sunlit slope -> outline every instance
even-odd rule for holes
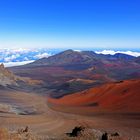
[[[122,81],[114,83],[105,84],[101,86],[93,88],[80,92],[70,95],[68,95],[58,99],[54,99],[50,98],[48,100],[49,103],[53,105],[61,106],[61,108],[68,107],[75,108],[79,108],[83,109],[80,111],[95,112],[120,112],[124,113],[131,112],[139,112],[140,110],[140,81],[139,79],[137,80],[130,80]]]

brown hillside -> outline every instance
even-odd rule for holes
[[[102,86],[97,87],[70,95],[68,95],[58,99],[55,99],[49,98],[48,101],[51,105],[57,105],[61,106],[61,108],[67,107],[76,108],[81,108],[82,111],[91,112],[119,112],[123,113],[134,112],[140,112],[140,102],[139,104],[140,98],[140,79],[136,80],[129,80],[112,83],[102,85]]]

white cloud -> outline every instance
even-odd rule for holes
[[[23,48],[25,49],[21,48],[15,48],[13,49],[0,49],[0,62],[9,62],[22,61],[20,62],[25,61],[34,60],[39,59],[45,57],[47,57],[51,56],[51,53],[47,53],[46,51],[48,51],[44,48],[33,49],[29,48],[31,49]]]
[[[24,59],[25,61],[29,61],[29,60],[26,56]]]
[[[5,67],[18,66],[30,63],[34,62],[34,60],[30,60],[32,61],[28,61],[16,62],[10,62],[4,63]]]
[[[101,51],[96,51],[97,54],[106,54],[104,55],[108,54],[113,55],[117,53],[120,53],[129,55],[137,57],[140,56],[140,52],[126,51],[120,51],[108,50],[105,50]]]
[[[73,50],[77,52],[81,52],[81,50]]]
[[[45,57],[46,58],[47,58],[52,55],[48,53],[43,53],[41,54],[42,53],[39,54],[34,57],[40,59]]]
[[[12,54],[14,55],[9,56],[5,58],[4,57],[5,62],[10,62],[15,59],[19,57],[21,55],[17,54]]]

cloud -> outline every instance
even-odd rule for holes
[[[49,51],[47,54],[46,50],[47,51],[49,50],[47,50],[44,48],[40,49],[42,48],[36,49],[26,49],[18,48],[16,49],[0,49],[0,63],[4,63],[6,67],[8,67],[22,65],[29,63],[30,63],[36,60],[44,57],[48,57],[52,55],[54,53]]]
[[[49,50],[47,50],[44,48],[40,49],[42,48],[34,49],[26,49],[18,48],[16,49],[0,49],[0,62],[4,63],[11,62],[20,62],[25,61],[36,60],[44,57],[48,57],[52,55],[51,54],[53,54],[53,51],[52,53],[49,51],[50,52],[46,52]]]
[[[29,61],[29,60],[26,56],[24,59],[25,61]]]
[[[5,67],[18,66],[23,65],[34,62],[34,60],[30,60],[32,61],[28,61],[16,62],[10,62],[4,63]]]
[[[12,55],[4,58],[5,63],[6,62],[10,62],[19,57],[21,55],[17,54],[13,55],[15,54]]]
[[[47,58],[52,55],[48,53],[43,53],[41,54],[42,53],[39,54],[34,57],[40,59],[45,57],[46,58]]]
[[[129,55],[137,57],[140,56],[140,52],[128,51],[120,51],[108,50],[105,50],[101,51],[96,51],[97,54],[103,54],[107,55],[108,54],[113,55],[117,53],[120,53]]]
[[[73,50],[77,52],[81,52],[81,50]]]

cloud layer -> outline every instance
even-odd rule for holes
[[[108,54],[113,55],[117,53],[120,53],[129,55],[137,57],[140,56],[140,52],[126,51],[120,51],[108,50],[104,50],[102,51],[96,51],[96,53],[101,54],[106,54],[104,55]]]
[[[7,67],[18,66],[23,65],[34,62],[35,61],[23,61],[21,62],[10,62],[4,63],[4,66]]]
[[[24,64],[29,62],[34,61],[38,59],[40,59],[44,57],[46,57],[46,58],[52,55],[54,53],[50,51],[49,51],[46,49],[24,49],[20,48],[18,49],[0,49],[0,63],[4,63],[7,65],[5,66],[10,66]]]

